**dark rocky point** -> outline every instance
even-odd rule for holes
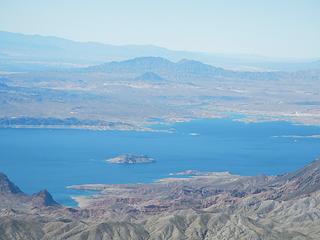
[[[0,194],[6,193],[17,194],[22,193],[22,192],[15,184],[11,182],[5,174],[1,173],[0,174]]]

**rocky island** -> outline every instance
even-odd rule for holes
[[[106,160],[108,163],[115,164],[137,164],[150,163],[154,163],[155,161],[153,158],[149,157],[146,155],[125,154]]]

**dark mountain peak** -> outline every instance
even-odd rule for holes
[[[220,68],[215,67],[195,60],[183,59],[177,63],[169,61],[170,60],[160,57],[139,57],[123,61],[116,61],[89,67],[85,69],[91,71],[114,72],[123,72],[143,74],[146,73],[151,72],[154,74],[165,73],[166,75],[170,74],[177,75],[175,74],[187,73],[205,75],[218,75],[229,74],[230,71]]]
[[[23,193],[15,184],[11,182],[5,174],[1,173],[0,174],[0,194],[21,194]]]
[[[112,71],[125,72],[135,72],[156,71],[160,69],[169,69],[170,67],[174,66],[174,63],[164,58],[158,57],[138,57],[136,58],[135,58],[123,61],[115,61],[99,65],[93,66],[86,68],[86,70],[93,71],[114,72]]]
[[[141,75],[136,77],[135,80],[142,81],[161,82],[165,81],[166,80],[159,75],[153,72],[145,72],[145,73]]]
[[[50,193],[45,189],[37,193],[32,196],[32,200],[33,204],[34,205],[38,207],[58,206],[59,204],[55,201]]]
[[[187,75],[194,77],[204,78],[225,77],[229,78],[229,77],[245,79],[277,79],[279,73],[263,72],[241,72],[233,71],[209,65],[195,60],[183,59],[178,62],[173,62],[165,58],[148,56],[150,57],[138,57],[123,61],[115,61],[103,64],[78,69],[77,71],[102,72],[116,74],[129,74],[135,76],[143,74],[147,72],[152,72],[164,76],[169,79],[185,79]]]

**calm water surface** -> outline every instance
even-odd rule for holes
[[[320,135],[320,128],[312,126],[298,126],[283,122],[253,123],[248,124],[225,119],[217,119],[215,120],[200,120],[184,123],[180,123],[164,127],[176,129],[174,133],[144,132],[131,132],[111,131],[107,132],[80,130],[23,129],[0,129],[0,171],[5,173],[24,191],[31,194],[45,188],[51,192],[56,200],[63,204],[70,205],[75,204],[69,197],[81,193],[64,188],[69,185],[91,183],[126,183],[149,182],[166,177],[171,173],[191,169],[203,171],[228,171],[235,174],[247,175],[268,174],[278,174],[294,170],[305,165],[320,155],[320,138],[274,137],[274,136],[293,135],[307,136],[314,135]],[[113,165],[105,163],[104,160],[124,153],[141,154],[146,154],[157,160],[156,164],[128,165]]]

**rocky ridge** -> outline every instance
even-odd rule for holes
[[[122,239],[156,240],[191,239],[200,240],[225,239],[320,239],[320,186],[319,182],[320,170],[320,160],[316,160],[305,167],[292,173],[276,176],[261,176],[251,177],[237,176],[226,173],[198,175],[188,178],[170,179],[152,184],[98,185],[82,185],[73,187],[79,189],[95,189],[100,191],[99,195],[89,198],[86,206],[82,208],[70,208],[58,205],[33,205],[34,196],[28,196],[19,192],[1,191],[0,195],[2,199],[10,199],[12,205],[4,207],[1,200],[0,221],[0,239]],[[7,178],[2,178],[7,180],[1,182],[0,189],[9,184]],[[42,192],[36,196],[48,196],[48,192]],[[24,205],[16,203],[24,201]]]

